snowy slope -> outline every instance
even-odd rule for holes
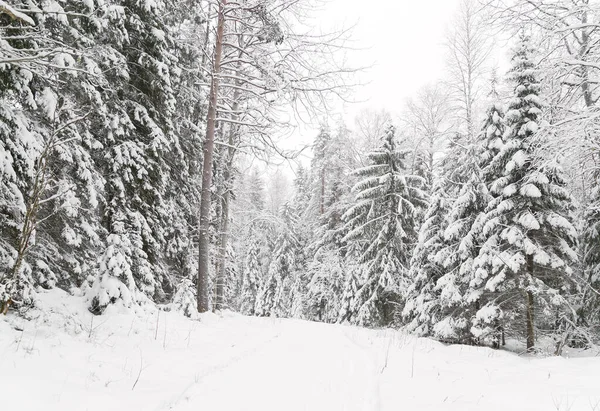
[[[188,320],[179,314],[148,309],[134,314],[114,309],[106,315],[92,319],[80,298],[55,290],[41,295],[41,306],[30,313],[32,320],[24,321],[9,315],[0,319],[0,394],[3,409],[38,410],[265,410],[545,410],[600,410],[600,358],[524,358],[511,353],[467,346],[446,346],[427,339],[417,339],[393,330],[380,331],[291,320],[250,318],[232,314],[202,316],[199,321]]]

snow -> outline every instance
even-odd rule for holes
[[[55,117],[56,111],[58,104],[58,100],[56,94],[49,88],[47,87],[43,89],[38,98],[38,104],[43,108],[48,119],[52,121],[56,121]]]
[[[3,408],[30,410],[169,410],[182,411],[203,409],[219,411],[238,410],[424,410],[546,410],[563,409],[587,411],[600,400],[597,383],[600,379],[600,358],[522,357],[509,352],[469,346],[447,346],[427,339],[415,338],[396,330],[372,330],[291,320],[246,317],[230,313],[201,315],[198,320],[191,320],[176,312],[158,311],[150,306],[133,312],[113,305],[101,316],[93,316],[85,309],[84,298],[54,290],[39,292],[40,306],[28,312],[29,322],[10,315],[0,317],[0,358]]]
[[[526,197],[537,198],[541,197],[541,193],[537,186],[533,184],[529,183],[522,186],[520,190],[519,189],[520,194]]]
[[[92,0],[83,0],[83,3],[90,12],[93,11],[94,11],[94,1]]]
[[[0,12],[7,13],[12,17],[16,19],[20,20],[32,26],[36,26],[34,20],[26,14],[18,11],[4,1],[0,0]]]
[[[61,23],[68,26],[68,20],[67,15],[61,5],[57,2],[53,1],[48,1],[50,2],[45,2],[44,7],[44,11],[50,14],[54,18]]]
[[[165,42],[165,38],[166,38],[165,32],[156,28],[152,28],[152,30],[151,30],[154,37],[160,42]],[[166,70],[168,70],[167,68]]]
[[[533,214],[528,211],[525,211],[519,218],[519,222],[524,229],[529,230],[536,230],[540,229],[540,225],[539,223]]]
[[[525,152],[524,150],[519,150],[515,152],[515,153],[507,164],[505,168],[506,173],[510,174],[511,173],[516,169],[518,168],[522,168],[527,161],[528,161],[529,157]]]
[[[517,187],[516,184],[510,184],[504,188],[503,191],[503,195],[506,197],[510,197],[514,195],[517,191]]]

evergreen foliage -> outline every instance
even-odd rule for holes
[[[350,207],[343,216],[349,233],[343,238],[356,250],[360,262],[366,265],[360,287],[355,298],[353,320],[361,324],[378,325],[390,324],[394,319],[396,309],[394,304],[399,302],[401,294],[406,286],[406,275],[413,245],[416,239],[416,219],[418,208],[426,206],[425,195],[421,190],[422,178],[406,174],[405,159],[410,151],[398,149],[394,127],[389,127],[382,139],[382,144],[379,150],[369,154],[370,164],[356,171],[356,175],[362,179],[352,188],[356,195],[356,204]]]

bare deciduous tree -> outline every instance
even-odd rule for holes
[[[468,141],[472,141],[475,135],[477,117],[476,112],[476,105],[481,93],[481,85],[485,81],[486,69],[486,64],[491,51],[491,42],[480,5],[474,0],[460,0],[458,11],[454,18],[452,26],[447,35],[446,45],[448,52],[448,60],[447,65],[449,77],[448,85],[452,91],[452,96],[457,107],[457,111],[460,121],[459,128],[466,136]]]
[[[205,142],[199,229],[198,308],[200,312],[209,310],[208,274],[209,270],[209,216],[211,207],[212,163],[215,140],[215,128],[224,124],[235,124],[234,133],[240,136],[222,144],[233,147],[229,154],[233,156],[236,150],[243,147],[278,150],[273,137],[277,129],[281,127],[281,111],[290,106],[299,118],[304,114],[328,109],[332,98],[345,98],[352,74],[359,70],[346,68],[336,57],[336,52],[344,51],[348,30],[326,34],[312,34],[302,25],[302,18],[309,8],[306,1],[296,0],[271,0],[267,1],[245,0],[237,1],[218,0],[217,29],[214,38],[213,68],[210,74],[210,95],[207,119],[207,130]],[[220,249],[226,249],[227,235],[222,233]],[[221,293],[217,292],[217,302],[222,300]],[[221,224],[221,230],[227,229],[227,224]],[[222,261],[219,269],[224,266]]]

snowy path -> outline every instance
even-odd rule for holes
[[[380,331],[291,320],[251,318],[228,314],[220,318],[213,315],[204,316],[201,321],[191,321],[175,313],[140,312],[136,315],[116,312],[92,319],[80,300],[53,291],[44,298],[45,304],[36,321],[25,322],[10,316],[0,318],[0,396],[4,409],[102,411],[110,410],[173,411],[208,410],[212,411],[379,410],[444,410],[459,411],[472,410],[583,411],[600,410],[600,358],[523,358],[507,352],[467,346],[446,346],[427,339],[417,339],[393,330]]]
[[[180,410],[196,410],[199,403],[216,404],[220,410],[260,409],[275,410],[279,409],[294,410],[342,409],[353,410],[378,409],[378,387],[374,386],[378,373],[373,355],[356,344],[337,328],[327,326],[296,321],[283,321],[278,324],[278,335],[252,354],[242,358],[208,378],[204,379],[186,395],[185,402],[179,402],[171,409]],[[235,386],[235,392],[230,391]]]

